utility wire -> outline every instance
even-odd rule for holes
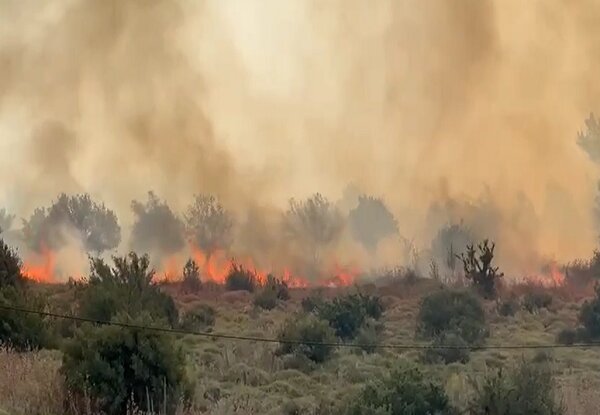
[[[450,345],[406,344],[390,343],[384,344],[349,343],[335,342],[318,342],[244,336],[194,331],[154,326],[145,326],[128,323],[93,319],[70,315],[66,315],[49,312],[9,306],[0,304],[0,309],[10,311],[27,314],[31,314],[86,323],[157,332],[182,335],[191,335],[215,339],[244,341],[300,345],[359,348],[414,350],[440,349],[455,350],[513,350],[536,349],[583,348],[600,346],[600,342],[595,342],[564,344],[555,343],[545,344],[520,344],[488,345],[470,346]]]

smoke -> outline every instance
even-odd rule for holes
[[[257,246],[268,250],[272,219],[249,220],[281,211],[289,197],[302,198],[319,191],[337,201],[348,183],[355,183],[363,192],[382,196],[397,218],[400,234],[426,247],[444,223],[465,220],[476,234],[496,238],[500,264],[515,272],[527,272],[548,257],[561,261],[589,255],[597,240],[592,208],[598,171],[577,145],[576,137],[588,112],[600,109],[600,84],[595,83],[600,62],[599,3],[585,0],[566,6],[562,0],[492,0],[360,1],[248,1],[244,2],[147,0],[113,1],[52,0],[41,5],[34,0],[7,0],[0,13],[0,173],[5,178],[0,186],[0,197],[9,210],[25,217],[60,192],[87,192],[116,210],[125,228],[133,223],[130,201],[143,199],[149,189],[155,190],[176,212],[182,212],[195,193],[214,193],[226,207],[242,218],[242,251],[253,252],[253,224],[263,229],[256,237]],[[345,250],[359,249],[344,241],[344,257],[361,257]],[[396,250],[386,248],[385,260],[393,259]]]

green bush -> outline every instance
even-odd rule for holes
[[[154,270],[150,269],[148,255],[140,256],[133,252],[126,257],[113,257],[114,266],[110,267],[101,258],[91,259],[91,273],[80,303],[82,317],[104,321],[108,321],[119,312],[123,312],[131,316],[135,316],[147,311],[154,318],[166,320],[172,328],[177,325],[179,318],[173,299],[161,291],[159,287],[154,280]]]
[[[41,297],[32,293],[25,279],[21,273],[21,261],[16,252],[0,238],[0,305],[10,307],[37,310],[44,310],[45,302]],[[42,348],[48,345],[49,339],[45,321],[40,315],[9,310],[0,308],[0,344],[5,344],[19,351]]]
[[[62,372],[65,378],[65,389],[74,397],[89,397],[92,413],[121,414],[126,413],[127,408],[134,406],[144,412],[149,412],[153,409],[167,408],[167,413],[173,413],[175,408],[187,391],[187,385],[184,375],[185,360],[182,351],[174,342],[173,338],[156,332],[110,326],[96,327],[85,325],[77,333],[75,337],[68,342],[64,350]],[[147,313],[133,320],[128,319],[121,315],[117,316],[117,321],[140,325],[151,325],[154,321]],[[82,411],[86,408],[76,408],[76,411]],[[79,400],[72,399],[74,405]]]
[[[549,370],[542,365],[524,361],[507,373],[500,369],[487,375],[482,384],[476,385],[474,395],[470,405],[470,415],[529,415],[533,414],[542,415],[563,415],[565,411],[555,394],[555,383]]]
[[[372,353],[376,351],[378,345],[381,341],[383,329],[384,328],[382,323],[370,318],[369,317],[362,325],[356,337],[355,342],[360,345],[362,350],[368,353]]]
[[[288,354],[293,353],[303,355],[309,359],[317,363],[324,362],[333,353],[333,347],[328,344],[313,344],[316,343],[331,343],[335,342],[335,337],[333,332],[326,321],[320,320],[315,315],[296,316],[291,317],[286,320],[278,335],[278,340],[280,341],[279,354]]]
[[[290,297],[287,284],[271,275],[268,275],[266,283],[256,295],[254,299],[254,305],[263,309],[270,310],[276,307],[279,301],[287,301]]]
[[[589,338],[592,339],[596,339],[600,338],[600,284],[596,284],[595,291],[596,296],[594,299],[586,301],[581,308],[579,316],[579,320],[586,330]]]
[[[226,289],[230,291],[245,290],[253,293],[257,285],[256,274],[252,271],[247,269],[240,264],[233,263],[228,274],[227,274],[225,282]]]
[[[347,340],[355,338],[366,319],[371,318],[377,320],[382,316],[384,309],[383,305],[379,297],[360,293],[356,293],[334,298],[332,301],[322,303],[316,308],[316,312],[319,317],[329,322],[330,326],[335,330],[335,334],[343,340]]]
[[[214,325],[216,317],[216,312],[214,308],[206,304],[201,304],[183,315],[180,325],[183,330],[192,331],[205,331],[209,329]]]
[[[351,415],[430,415],[436,414],[445,415],[455,413],[450,405],[449,400],[441,386],[426,381],[423,375],[418,369],[411,367],[402,367],[394,369],[388,376],[372,381],[365,386],[356,397],[349,402],[348,407],[344,413]]]
[[[533,291],[526,293],[523,299],[523,308],[530,313],[534,313],[540,309],[545,308],[547,309],[551,306],[553,299],[552,295],[550,293],[543,291]]]
[[[431,363],[435,364],[440,363],[446,364],[457,363],[467,363],[470,358],[470,350],[466,341],[456,334],[457,333],[445,333],[435,338],[431,344],[432,348],[431,349],[427,349],[423,355],[423,360],[427,363]]]
[[[301,306],[303,310],[308,313],[315,311],[321,306],[323,305],[325,301],[321,292],[317,292],[306,297],[301,300]]]
[[[575,343],[578,339],[578,335],[577,330],[569,328],[567,328],[560,331],[557,336],[557,342],[561,344],[567,345],[571,345]]]
[[[192,259],[188,259],[183,269],[182,288],[185,293],[196,293],[202,289],[202,283],[200,277],[200,273],[199,268],[196,262]]]
[[[486,327],[484,310],[478,298],[468,291],[452,290],[443,290],[428,295],[422,300],[418,316],[417,329],[417,335],[427,339],[432,339],[448,333],[454,333],[471,345],[481,343],[488,334]]]

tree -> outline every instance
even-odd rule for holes
[[[456,258],[457,253],[462,252],[466,249],[468,245],[473,243],[473,236],[471,230],[462,224],[451,224],[442,227],[432,241],[431,246],[431,250],[434,257],[442,260],[448,270],[453,272],[456,270],[457,256]]]
[[[188,208],[184,217],[187,234],[191,242],[204,251],[209,256],[215,251],[221,249],[226,249],[230,246],[232,239],[233,219],[231,215],[213,195],[196,195],[194,201]]]
[[[135,221],[132,228],[132,246],[136,249],[147,253],[166,254],[172,254],[181,250],[185,244],[183,233],[183,224],[170,208],[165,201],[160,200],[153,192],[148,192],[148,200],[144,203],[133,200],[131,206],[135,217]]]
[[[494,298],[496,294],[497,282],[504,274],[498,272],[499,267],[493,267],[492,263],[494,256],[495,243],[490,244],[486,238],[478,247],[479,254],[478,256],[472,244],[468,245],[466,254],[462,253],[458,258],[462,261],[465,275],[466,278],[470,280],[477,290],[486,298]]]
[[[136,316],[145,312],[149,313],[152,317],[165,320],[173,327],[178,324],[178,313],[172,298],[161,291],[154,280],[155,272],[150,267],[150,261],[147,255],[139,256],[132,251],[127,257],[113,257],[114,266],[107,265],[103,259],[97,258],[91,259],[91,273],[88,279],[88,283],[82,295],[81,312],[84,317],[105,321],[110,321],[119,311],[131,316]]]
[[[63,193],[53,202],[49,208],[37,208],[28,221],[24,221],[23,228],[24,237],[30,248],[38,251],[44,248],[58,249],[66,243],[66,237],[64,233],[65,226],[75,230],[81,238],[86,250],[99,254],[107,250],[114,249],[119,245],[121,238],[121,230],[115,213],[104,205],[93,200],[89,194],[80,194],[69,196]]]
[[[7,209],[4,208],[0,209],[0,233],[2,232],[9,231],[12,227],[15,217],[16,216],[9,213],[5,210]]]
[[[200,272],[199,268],[197,264],[194,260],[190,258],[186,263],[183,270],[182,287],[185,292],[190,293],[195,293],[199,291],[202,287],[202,283],[200,277]]]
[[[335,337],[332,330],[326,321],[318,319],[315,315],[306,315],[302,316],[292,316],[286,320],[278,335],[278,340],[280,341],[279,354],[286,354],[295,353],[303,355],[314,362],[319,363],[323,362],[329,358],[334,350],[331,343],[335,342]]]
[[[586,126],[586,130],[578,132],[577,139],[577,143],[588,155],[593,162],[600,163],[600,122],[592,112],[585,121]]]
[[[376,250],[378,243],[387,236],[397,234],[398,230],[396,220],[392,214],[381,199],[370,196],[363,195],[358,198],[358,205],[350,211],[348,219],[350,227],[354,237],[368,250],[372,253]]]
[[[288,235],[310,253],[313,265],[314,266],[318,265],[320,258],[320,251],[325,247],[337,240],[341,234],[344,226],[344,221],[342,216],[338,209],[333,206],[328,199],[318,193],[301,202],[294,199],[289,200],[289,207],[287,211],[284,215],[284,229]]]
[[[344,413],[351,415],[431,415],[435,414],[446,415],[453,414],[454,411],[444,390],[441,386],[427,381],[419,369],[411,366],[402,365],[394,369],[386,376],[370,381],[349,404],[347,409]]]
[[[73,397],[89,397],[91,409],[94,413],[119,414],[131,413],[128,408],[134,407],[145,413],[154,413],[161,412],[174,413],[176,407],[186,390],[185,369],[185,359],[182,349],[175,344],[173,338],[155,331],[142,330],[112,326],[95,326],[85,325],[67,345],[64,350],[62,372],[65,377],[65,387]],[[123,315],[118,316],[117,321],[130,324],[144,326],[157,324],[145,313],[133,319]],[[82,413],[86,408],[78,408]],[[78,403],[76,398],[73,403]]]

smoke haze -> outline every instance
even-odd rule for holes
[[[126,228],[132,224],[131,200],[144,200],[150,189],[181,213],[195,193],[212,193],[242,219],[240,251],[281,250],[265,239],[273,220],[261,218],[284,209],[289,197],[302,198],[318,191],[337,201],[349,183],[354,183],[361,191],[383,197],[398,221],[399,233],[426,248],[441,225],[465,219],[479,234],[496,238],[500,263],[510,272],[531,272],[548,258],[563,261],[589,255],[596,244],[597,229],[593,209],[598,171],[575,141],[589,111],[600,110],[600,83],[596,82],[600,60],[600,3],[590,0],[569,3],[559,0],[509,0],[343,1],[148,1],[5,0],[0,9],[0,142],[0,199],[9,211],[26,218],[36,206],[45,205],[60,192],[88,192],[114,209]],[[340,256],[353,257],[346,242],[339,244]],[[383,261],[400,254],[386,245]]]

